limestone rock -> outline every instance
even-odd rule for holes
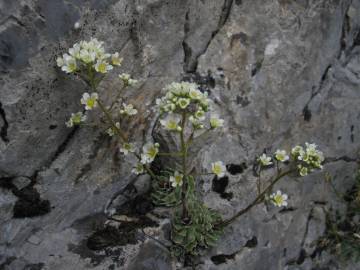
[[[228,178],[215,183],[213,178],[205,177],[197,183],[205,203],[228,217],[248,204],[255,196],[255,178],[252,172],[255,157],[265,150],[270,153],[279,148],[289,150],[291,146],[309,141],[318,144],[328,158],[323,170],[330,173],[339,192],[344,192],[353,186],[353,175],[359,159],[360,49],[360,0],[265,1],[261,0],[65,0],[43,0],[37,1],[15,0],[0,2],[0,181],[11,178],[18,190],[26,188],[30,179],[40,201],[49,201],[49,213],[23,218],[12,218],[13,207],[18,199],[10,190],[0,190],[0,268],[15,270],[32,269],[70,270],[95,269],[175,269],[176,265],[167,252],[152,242],[139,237],[135,244],[94,251],[85,246],[87,238],[108,220],[109,216],[128,200],[148,187],[147,177],[135,184],[136,178],[131,172],[133,163],[119,154],[117,141],[91,128],[69,129],[63,124],[72,112],[80,110],[79,100],[83,92],[90,90],[77,79],[69,77],[56,67],[56,57],[77,41],[94,37],[105,41],[107,50],[118,51],[124,60],[121,72],[131,72],[140,82],[138,87],[126,92],[125,97],[140,111],[128,127],[132,139],[140,145],[153,138],[162,140],[163,147],[168,147],[171,140],[154,129],[156,114],[152,108],[163,87],[170,82],[184,79],[197,82],[215,101],[214,110],[226,120],[225,128],[194,150],[194,167],[200,171],[207,171],[212,161],[223,160],[229,169]],[[256,269],[359,269],[357,264],[344,266],[331,254],[314,255],[314,241],[324,233],[324,214],[330,209],[343,211],[344,207],[324,181],[324,172],[318,172],[304,178],[289,178],[274,187],[289,194],[289,207],[281,211],[273,207],[259,205],[228,227],[218,244],[200,258],[197,269]],[[114,73],[101,84],[100,93],[107,101],[114,97],[119,83]]]

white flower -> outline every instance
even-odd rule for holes
[[[315,143],[311,143],[305,142],[306,150],[309,151],[316,151],[317,145]]]
[[[111,61],[112,65],[116,66],[120,66],[123,60],[123,58],[119,57],[119,53],[117,52],[111,55]]]
[[[163,105],[162,104],[164,100],[161,98],[157,98],[155,103],[156,103],[157,106]]]
[[[200,100],[203,96],[202,92],[199,90],[195,88],[191,88],[189,91],[189,97],[194,100]]]
[[[191,88],[192,89],[196,89],[197,87],[197,85],[192,83],[186,82],[176,83],[178,82],[173,82],[165,87],[165,90],[169,92],[171,92],[176,95],[188,95]]]
[[[104,74],[113,69],[113,66],[107,63],[107,62],[102,60],[98,60],[94,67],[96,71]]]
[[[92,51],[89,51],[85,49],[81,49],[80,54],[79,56],[81,61],[87,64],[90,63],[94,62],[96,58],[96,53]]]
[[[226,168],[222,161],[218,161],[211,164],[212,173],[214,173],[217,177],[221,177],[225,176],[226,170]]]
[[[276,160],[280,161],[281,162],[285,162],[289,160],[289,156],[287,154],[285,150],[276,150],[275,155]]]
[[[96,38],[92,38],[89,42],[85,41],[81,41],[80,44],[83,50],[89,51],[87,52],[91,54],[93,54],[94,52],[95,57],[101,60],[109,57],[110,56],[109,54],[105,54],[105,50],[103,46],[103,42],[102,41],[98,41]]]
[[[64,54],[63,57],[63,64],[61,69],[67,73],[72,73],[76,71],[77,71],[77,66],[76,59],[73,57],[67,54]]]
[[[181,109],[185,109],[190,103],[190,99],[186,98],[179,98],[177,102],[177,103]]]
[[[81,48],[80,44],[76,43],[75,43],[72,48],[69,49],[69,54],[75,58],[78,59],[80,58],[80,52]]]
[[[144,169],[143,164],[139,163],[136,165],[137,166],[133,168],[131,172],[137,175],[144,173]]]
[[[306,167],[301,165],[298,165],[297,167],[299,171],[300,176],[303,176],[301,177],[308,175],[309,171],[310,170]]]
[[[173,103],[168,103],[163,106],[163,110],[166,112],[172,112],[176,109],[176,105]]]
[[[305,152],[303,148],[303,147],[298,145],[298,146],[293,147],[291,151],[291,153],[294,158],[294,159],[301,160],[302,160],[305,154]]]
[[[78,125],[82,122],[86,121],[86,115],[85,115],[81,112],[77,112],[76,114],[72,113],[70,119],[65,123],[67,127],[73,127],[74,125]]]
[[[131,75],[126,73],[123,73],[119,75],[119,78],[125,82],[129,80],[131,77]]]
[[[96,107],[97,107],[98,94],[94,92],[93,94],[92,92],[90,96],[89,93],[84,93],[81,100],[81,104],[84,104],[85,106],[85,110],[91,110]]]
[[[199,110],[195,112],[194,116],[199,120],[201,121],[205,120],[205,112],[203,110],[199,109]]]
[[[57,61],[57,65],[58,67],[62,67],[65,63],[63,58],[62,57],[58,57],[56,61]]]
[[[194,129],[203,129],[204,127],[203,123],[201,123],[201,121],[193,116],[191,116],[190,115],[189,120],[192,124]]]
[[[134,144],[132,143],[124,143],[120,149],[120,153],[121,152],[125,155],[127,155],[129,152],[132,153],[136,151],[136,148]]]
[[[183,174],[181,174],[178,172],[176,170],[173,176],[170,176],[169,180],[172,186],[173,187],[182,186],[183,182]]]
[[[113,127],[111,127],[106,130],[107,134],[111,137],[115,135],[116,131]],[[115,125],[119,130],[120,128],[120,123],[118,122],[116,122]]]
[[[258,160],[261,164],[263,166],[268,166],[272,164],[271,159],[271,157],[266,156],[265,152],[264,154],[261,155],[258,159]]]
[[[132,104],[128,104],[128,105],[125,103],[121,104],[123,105],[123,109],[120,110],[120,114],[125,114],[129,116],[136,115],[138,111],[136,110]]]
[[[287,198],[288,200],[288,195],[286,194],[282,194],[282,193],[279,189],[277,192],[270,195],[270,198],[272,202],[274,205],[279,207],[286,206],[288,205]]]
[[[143,153],[141,155],[141,163],[144,164],[151,163],[155,158],[159,151],[159,144],[157,143],[154,144],[149,142],[144,145],[142,151],[143,149]]]
[[[122,60],[117,53],[113,54],[113,55],[106,53],[104,48],[103,43],[94,38],[89,41],[80,41],[79,43],[75,43],[68,51],[68,54],[64,54],[63,57],[57,58],[57,65],[62,68],[62,70],[68,73],[72,73],[76,71],[80,68],[87,72],[88,64],[92,64],[94,69],[98,72],[105,73],[112,69],[114,67],[105,60],[112,56],[111,61],[116,65],[120,65]],[[76,22],[74,26],[76,29],[80,27],[80,23]]]
[[[206,91],[204,94],[203,92],[202,98],[201,96],[200,102],[203,108],[203,110],[207,111],[207,109],[209,105],[208,93]]]
[[[211,115],[210,120],[210,124],[211,128],[216,129],[214,128],[222,127],[224,123],[224,120],[219,118],[217,115]]]
[[[134,79],[132,79],[130,75],[126,73],[123,73],[119,75],[119,77],[123,82],[125,86],[131,86],[135,85],[138,81]]]
[[[168,114],[166,117],[166,118],[160,120],[161,125],[163,126],[165,130],[176,131],[181,131],[181,127],[178,125],[181,119],[180,116],[172,114]]]

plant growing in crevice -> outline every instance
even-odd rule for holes
[[[197,255],[204,249],[215,244],[224,227],[257,205],[264,202],[270,202],[279,207],[287,206],[288,196],[280,191],[273,193],[273,188],[275,184],[286,176],[293,174],[304,176],[317,169],[321,169],[324,158],[322,153],[317,149],[316,145],[306,143],[305,147],[296,146],[288,153],[284,150],[277,150],[273,156],[268,156],[264,153],[257,159],[258,163],[256,170],[258,177],[256,198],[246,207],[238,212],[231,218],[223,220],[217,211],[209,208],[203,203],[196,189],[196,182],[202,175],[198,175],[193,168],[193,162],[190,149],[196,141],[201,143],[202,138],[212,132],[222,128],[224,121],[211,108],[212,102],[207,92],[201,92],[196,84],[187,82],[171,83],[164,88],[164,96],[156,100],[159,117],[159,122],[162,128],[174,138],[176,151],[162,152],[159,143],[153,142],[147,142],[141,147],[137,147],[136,142],[131,141],[123,125],[123,121],[139,113],[134,105],[125,103],[122,97],[123,90],[138,83],[127,74],[122,74],[118,76],[122,83],[122,88],[118,90],[116,97],[110,104],[105,104],[98,90],[100,85],[106,74],[121,64],[122,60],[117,53],[107,54],[102,43],[95,39],[77,43],[65,54],[57,59],[58,66],[67,73],[72,74],[84,81],[89,89],[81,98],[80,103],[84,106],[83,110],[72,114],[66,124],[69,128],[77,125],[86,126],[88,121],[90,112],[99,109],[102,127],[108,135],[118,138],[121,145],[120,152],[125,155],[132,154],[138,160],[131,171],[137,175],[147,173],[152,177],[152,192],[151,196],[155,204],[164,206],[173,207],[171,239],[174,245],[172,249],[176,255]],[[222,161],[216,161],[208,165],[210,170],[203,175],[213,175],[220,178],[226,175],[226,167]],[[171,162],[171,168],[160,168],[159,173],[155,173],[151,166],[156,157],[168,157]],[[275,176],[271,179],[262,179],[262,172],[270,168],[275,168]]]
[[[174,134],[179,146],[176,152],[164,153],[160,153],[180,160],[178,167],[172,168],[161,177],[154,180],[153,189],[153,193],[154,201],[161,205],[174,206],[174,217],[172,221],[172,240],[175,244],[174,250],[177,255],[184,254],[190,254],[195,255],[203,248],[213,245],[216,241],[221,232],[221,228],[215,226],[221,219],[219,214],[205,206],[198,197],[195,187],[195,176],[191,169],[191,163],[189,151],[193,143],[199,140],[208,133],[223,126],[224,121],[215,114],[210,112],[210,101],[206,93],[201,92],[196,84],[185,82],[173,83],[165,87],[165,95],[156,101],[159,109],[160,117],[160,123],[163,129]],[[220,160],[211,164],[211,174],[215,174],[220,177],[224,176],[226,169],[224,165]]]

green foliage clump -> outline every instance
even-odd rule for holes
[[[163,173],[162,175],[157,176],[157,178],[152,180],[152,191],[151,196],[154,204],[160,206],[172,207],[180,204],[181,202],[181,189],[172,187],[169,182],[169,176],[171,176],[167,173]]]
[[[222,231],[220,227],[215,226],[221,222],[221,218],[219,214],[202,203],[195,195],[194,179],[190,176],[188,179],[187,203],[189,219],[186,223],[182,218],[180,209],[176,211],[172,226],[173,226],[171,238],[175,245],[174,251],[177,256],[188,254],[191,255],[198,255],[200,251],[209,247],[214,246],[220,236]]]

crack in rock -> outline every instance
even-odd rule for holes
[[[75,126],[72,130],[66,137],[64,141],[59,145],[55,152],[49,159],[46,163],[44,167],[43,166],[41,170],[36,170],[33,175],[32,177],[34,180],[35,181],[39,172],[43,171],[51,167],[52,163],[65,151],[69,143],[76,133],[78,129],[78,126]]]
[[[315,86],[312,88],[311,95],[309,99],[305,105],[303,109],[303,116],[305,121],[310,121],[312,116],[312,113],[310,109],[309,110],[309,106],[312,101],[321,91],[323,87],[324,83],[328,77],[329,70],[332,68],[332,64],[329,64],[324,71],[319,82],[318,87],[315,87]]]
[[[96,158],[97,155],[107,137],[106,138],[104,134],[101,134],[95,139],[93,148],[91,153],[88,157],[88,162],[83,166],[82,167],[79,174],[76,176],[74,182],[77,183],[79,182],[81,178],[89,172],[92,168],[91,164],[93,159]]]
[[[1,102],[0,103],[0,117],[2,118],[3,122],[3,124],[0,130],[0,136],[2,140],[6,143],[10,142],[9,141],[8,134],[7,132],[9,127],[9,124],[6,117],[6,114]]]
[[[235,0],[225,0],[222,9],[219,19],[217,28],[211,33],[211,36],[202,50],[196,55],[194,55],[193,63],[191,63],[192,54],[192,50],[190,46],[186,42],[187,37],[190,30],[189,27],[189,11],[187,12],[185,17],[184,32],[183,48],[184,50],[184,71],[188,73],[193,73],[197,71],[198,64],[198,60],[201,56],[205,54],[212,41],[228,20],[233,2]]]
[[[347,162],[352,163],[350,162],[355,162],[359,163],[360,161],[360,159],[358,158],[354,158],[344,155],[345,156],[335,157],[329,157],[325,158],[324,162],[322,163],[325,164],[341,161]]]
[[[305,231],[301,242],[301,246],[303,249],[305,242],[306,238],[308,234],[310,221],[312,220],[313,216],[314,207],[312,207],[309,212],[306,223],[305,227]]]
[[[230,254],[221,254],[215,255],[210,258],[212,262],[216,265],[224,264],[225,263],[229,260],[234,260],[237,254],[238,254],[243,250],[241,247],[241,249]],[[247,241],[243,247],[243,248],[247,248],[251,249],[257,247],[258,243],[257,237],[255,236],[252,237],[252,238]]]
[[[194,72],[196,69],[196,61],[191,65],[190,65],[192,53],[192,51],[191,47],[187,44],[186,40],[188,36],[190,29],[189,14],[190,10],[188,10],[185,15],[184,32],[184,38],[182,44],[184,52],[184,61],[183,68],[184,72],[190,72],[190,71]]]
[[[306,252],[304,248],[305,242],[309,231],[310,221],[312,220],[313,216],[314,207],[313,206],[310,210],[306,221],[304,234],[302,238],[301,245],[300,243],[301,248],[300,252],[297,258],[293,258],[289,260],[286,262],[286,266],[297,265],[301,265],[305,260],[307,256]]]
[[[18,19],[18,18],[13,15],[11,15],[9,16],[0,22],[0,25],[3,25],[9,22],[13,22],[21,27],[26,28],[25,24]]]
[[[325,80],[327,79],[329,70],[333,67],[331,62],[330,64],[328,64],[322,75],[319,83],[317,87],[314,86],[312,90],[310,99],[308,101],[305,105],[303,111],[303,116],[305,121],[310,121],[312,116],[311,110],[309,109],[309,105],[312,101],[321,91],[323,87]],[[346,12],[342,21],[342,29],[339,42],[340,43],[339,48],[339,50],[335,59],[340,60],[342,53],[347,51],[346,36],[346,35],[349,31],[350,27],[349,17]],[[348,10],[350,6],[350,3],[347,9]],[[350,47],[350,52],[352,49],[352,47]],[[355,39],[354,42],[355,44]]]

